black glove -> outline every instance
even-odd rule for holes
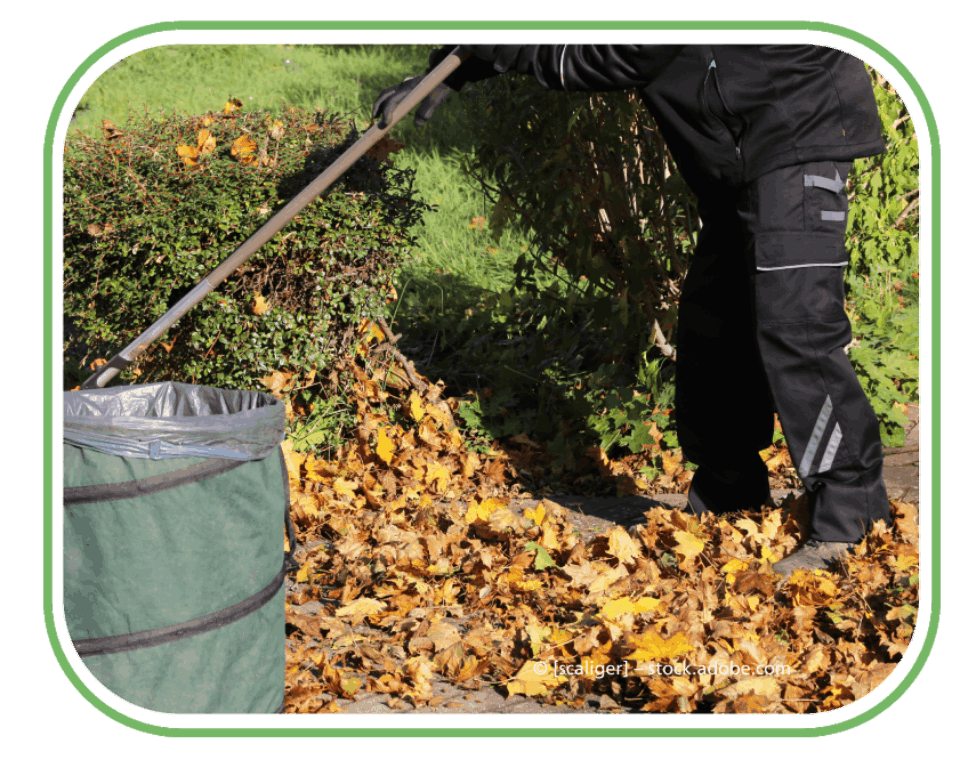
[[[449,96],[451,89],[458,91],[467,83],[481,81],[495,76],[507,69],[512,60],[505,56],[504,51],[514,57],[522,46],[494,46],[493,54],[497,59],[496,63],[478,58],[470,55],[470,46],[448,45],[432,51],[429,57],[427,74],[431,71],[452,52],[459,47],[466,56],[460,66],[439,86],[422,101],[415,115],[415,125],[419,127],[425,124],[439,105]],[[422,77],[409,78],[399,85],[388,88],[381,92],[373,105],[373,118],[382,117],[377,127],[384,128],[390,123],[397,105],[418,85]]]
[[[523,49],[527,47],[527,43],[448,43],[440,50],[448,53],[459,45],[461,50],[465,53],[469,53],[474,60],[486,62],[488,71],[492,69],[494,74],[499,75],[514,67]]]
[[[449,45],[430,51],[428,73],[458,47],[467,57],[459,67],[445,79],[444,84],[459,92],[468,83],[481,81],[497,76],[508,68],[510,62],[499,49],[508,49],[512,52],[518,51],[522,46],[484,46],[483,58],[473,54],[473,49],[478,46],[462,45]],[[496,50],[486,51],[487,47]]]
[[[407,78],[403,83],[388,88],[382,91],[374,102],[372,118],[381,117],[378,127],[384,129],[390,124],[397,106],[412,92],[423,79],[423,76]],[[444,84],[440,84],[420,103],[415,115],[414,124],[418,127],[422,127],[432,115],[438,106],[449,96],[451,88]]]

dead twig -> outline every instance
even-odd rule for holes
[[[894,228],[899,228],[909,215],[914,210],[918,207],[920,198],[918,197],[911,202],[909,206],[903,211],[894,223]]]
[[[417,390],[421,396],[429,395],[430,386],[429,382],[417,373],[413,365],[399,350],[396,344],[400,337],[395,335],[384,320],[380,319],[377,324],[391,345],[386,349],[392,357],[402,366],[410,382]],[[447,419],[451,428],[455,423],[454,415],[447,402],[439,396],[427,396],[427,402],[439,408]]]
[[[883,455],[893,455],[911,453],[919,453],[919,446],[915,446],[913,447],[883,447]]]

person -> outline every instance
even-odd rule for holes
[[[779,415],[787,446],[809,499],[810,535],[802,548],[773,566],[779,575],[831,566],[860,539],[875,520],[891,521],[883,474],[879,423],[843,349],[852,339],[844,304],[846,181],[853,160],[885,152],[876,100],[863,62],[837,49],[799,45],[464,45],[465,61],[418,107],[415,123],[422,126],[452,90],[511,71],[534,77],[541,86],[551,90],[597,92],[635,88],[653,116],[680,171],[697,198],[701,230],[679,299],[675,409],[679,441],[685,458],[698,464],[688,494],[688,511],[724,513],[758,507],[769,501],[769,476],[759,452],[773,441],[774,413]],[[380,92],[372,111],[385,127],[397,104],[423,79],[416,77]],[[448,45],[429,54],[428,72],[456,47]]]

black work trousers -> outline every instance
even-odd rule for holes
[[[857,542],[875,519],[891,519],[882,473],[882,448],[878,422],[843,348],[851,341],[851,328],[844,310],[845,235],[847,202],[844,185],[851,163],[824,160],[779,169],[739,188],[696,189],[703,226],[681,295],[678,331],[676,412],[680,445],[687,459],[728,476],[757,464],[758,452],[772,444],[774,412],[778,413],[790,454],[810,500],[812,540]],[[730,509],[752,504],[757,493],[744,488],[749,497],[727,499]]]

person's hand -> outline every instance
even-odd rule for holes
[[[377,127],[384,129],[389,125],[398,106],[416,87],[423,80],[423,76],[409,78],[397,85],[386,88],[379,95],[373,105],[373,119],[381,117]],[[417,127],[422,127],[432,115],[436,109],[450,94],[452,88],[440,83],[420,104],[415,114],[414,123]]]

